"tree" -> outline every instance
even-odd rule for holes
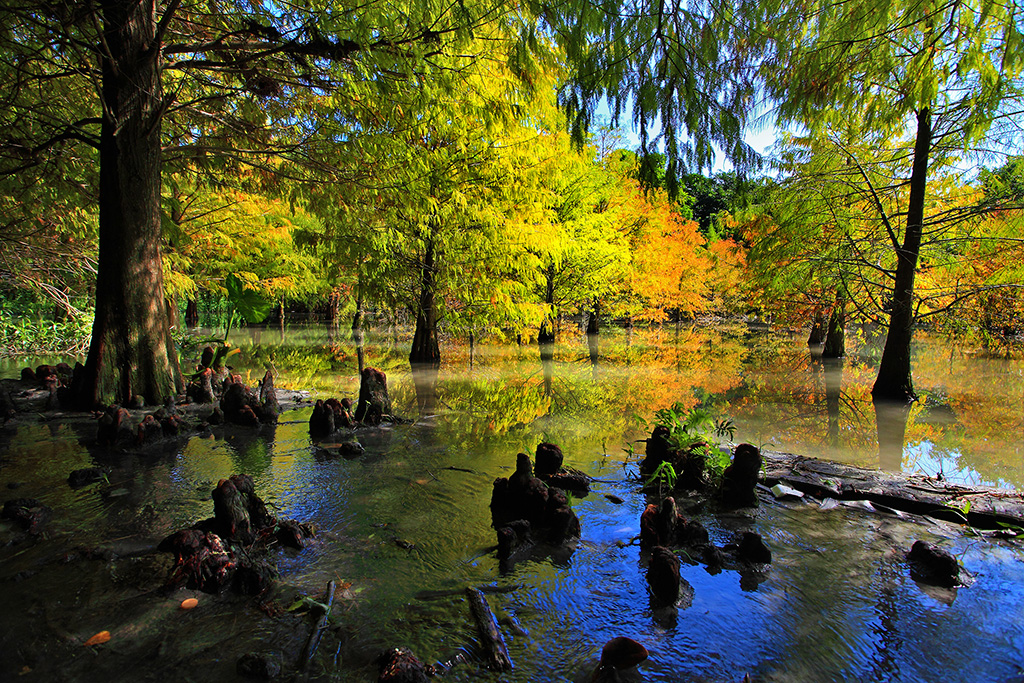
[[[559,93],[560,104],[566,109],[575,141],[581,145],[593,122],[597,103],[604,97],[611,101],[614,126],[628,107],[632,107],[631,118],[639,133],[642,158],[658,150],[668,159],[665,167],[653,162],[640,165],[641,181],[654,186],[663,170],[668,195],[675,197],[679,192],[678,179],[683,171],[710,168],[717,147],[739,169],[756,167],[759,156],[741,137],[755,101],[756,82],[746,45],[752,38],[737,31],[744,27],[732,4],[661,1],[623,4],[572,2],[538,6],[535,10],[547,23],[566,56],[570,69]]]
[[[358,13],[333,11],[331,3],[306,5],[176,0],[103,0],[90,4],[21,0],[5,3],[0,10],[3,32],[0,44],[2,85],[17,115],[0,142],[5,177],[25,176],[45,169],[44,159],[56,153],[86,159],[96,150],[100,170],[95,189],[99,207],[99,253],[93,338],[84,372],[77,378],[79,403],[86,406],[143,396],[148,403],[160,403],[182,391],[182,384],[164,291],[161,251],[160,194],[165,145],[175,150],[169,157],[177,162],[192,158],[197,170],[214,173],[246,162],[271,177],[279,171],[281,157],[316,166],[316,151],[343,138],[337,132],[359,130],[358,92],[371,88],[380,92],[405,86],[431,94],[431,56],[460,48],[484,24],[503,23],[509,31],[523,29],[516,64],[525,79],[530,75],[528,40],[536,44],[535,34],[518,24],[502,3],[473,3],[434,9],[418,2],[369,4]],[[68,99],[52,98],[54,92],[72,93]],[[66,163],[56,174],[74,171]]]
[[[898,222],[886,226],[896,262],[887,337],[873,394],[877,400],[906,400],[914,397],[910,363],[910,347],[916,307],[914,289],[925,222],[929,173],[951,167],[959,152],[974,148],[991,129],[1000,129],[1021,112],[1020,74],[1024,59],[1014,5],[986,0],[952,4],[879,2],[865,4],[797,2],[746,8],[744,15],[753,19],[746,30],[773,26],[782,29],[770,37],[761,67],[781,125],[805,125],[813,136],[848,130],[851,116],[862,124],[855,132],[882,148],[900,148],[906,201]]]

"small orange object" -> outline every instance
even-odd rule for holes
[[[93,646],[106,643],[111,640],[111,635],[109,631],[104,630],[96,634],[83,643],[86,646]]]
[[[198,604],[198,599],[194,598],[189,598],[184,600],[181,604],[181,609],[188,610],[195,608]]]

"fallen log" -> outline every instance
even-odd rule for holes
[[[472,614],[477,624],[481,642],[485,655],[485,659],[491,669],[499,672],[510,671],[514,666],[498,626],[497,619],[487,603],[483,593],[476,588],[468,587],[466,591]]]
[[[928,516],[981,529],[1001,529],[1024,526],[1024,492],[1010,490],[952,484],[936,477],[868,469],[789,454],[764,451],[764,467],[759,481],[770,487],[779,483],[818,498],[833,498],[839,500],[865,500],[877,505],[908,513]]]

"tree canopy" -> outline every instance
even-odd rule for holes
[[[411,360],[438,362],[440,326],[459,334],[547,335],[565,311],[649,320],[786,304],[803,315],[836,304],[888,325],[889,336],[875,393],[880,398],[911,397],[909,338],[919,319],[970,305],[989,326],[1011,329],[1018,272],[1019,162],[992,161],[1019,142],[1024,58],[1015,4],[991,0],[946,4],[877,0],[864,4],[822,2],[518,3],[478,0],[450,4],[421,0],[370,3],[106,0],[95,3],[13,0],[0,5],[0,207],[0,271],[4,286],[30,289],[78,311],[95,276],[92,345],[75,391],[82,406],[141,397],[160,404],[183,389],[172,332],[177,297],[228,293],[228,283],[272,300],[350,297],[356,316],[368,306],[405,311],[418,324]],[[783,172],[777,185],[748,176],[760,161],[743,139],[744,128],[759,117],[798,132],[779,148]],[[600,101],[609,101],[613,122],[628,118],[638,132],[637,150],[597,127]],[[716,153],[732,161],[737,170],[705,177]],[[991,170],[965,177],[968,164],[984,156]]]

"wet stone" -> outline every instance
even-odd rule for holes
[[[52,513],[51,509],[35,499],[27,498],[22,498],[5,501],[0,517],[14,521],[24,530],[31,534],[39,533],[42,527],[49,519]]]
[[[235,669],[239,675],[246,678],[260,680],[271,680],[279,676],[282,670],[283,660],[282,654],[274,650],[248,653],[239,658]]]
[[[772,559],[771,551],[759,534],[752,532],[738,532],[734,541],[736,557],[739,561],[760,564],[770,564]]]
[[[680,560],[670,549],[656,545],[651,552],[651,559],[647,574],[647,579],[652,594],[658,601],[668,604],[674,604],[680,597]]]
[[[911,577],[921,583],[948,588],[954,587],[962,584],[959,563],[950,553],[932,544],[922,540],[917,540],[906,556],[910,566]]]
[[[105,478],[105,471],[99,467],[84,468],[78,469],[71,472],[68,477],[68,484],[73,488],[77,488],[101,481]]]

